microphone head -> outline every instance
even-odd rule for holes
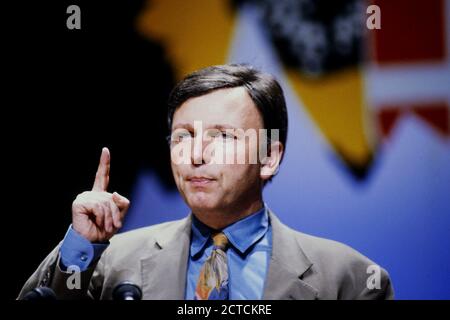
[[[142,298],[142,292],[140,288],[135,284],[129,281],[124,281],[119,284],[114,288],[112,296],[114,301],[115,300],[141,300]]]
[[[56,296],[54,292],[51,288],[47,287],[37,287],[25,294],[22,300],[34,301],[35,300],[56,300]]]

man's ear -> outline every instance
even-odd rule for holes
[[[282,157],[284,151],[283,144],[279,141],[275,141],[270,144],[267,157],[263,158],[261,162],[260,175],[261,179],[265,181],[270,179],[270,178],[278,173],[279,167]]]

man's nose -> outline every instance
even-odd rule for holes
[[[201,135],[197,135],[193,140],[191,155],[192,164],[196,166],[200,165],[205,164],[205,161],[203,153],[205,145],[205,141],[203,141],[203,137]]]

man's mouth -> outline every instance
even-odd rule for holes
[[[188,181],[190,185],[197,187],[206,186],[210,184],[216,180],[215,178],[204,176],[191,176],[193,177],[188,177],[186,180]]]

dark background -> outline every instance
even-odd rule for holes
[[[138,170],[146,167],[153,168],[167,188],[174,188],[169,165],[169,152],[164,138],[167,134],[166,101],[174,82],[172,69],[165,60],[162,47],[143,38],[134,31],[133,20],[143,1],[114,1],[54,1],[21,2],[7,7],[2,11],[7,17],[6,37],[9,43],[4,48],[7,53],[3,104],[3,121],[4,158],[7,163],[4,167],[3,182],[5,197],[3,235],[7,253],[3,258],[3,267],[8,271],[6,292],[9,299],[14,299],[23,284],[50,250],[57,245],[56,239],[62,239],[71,221],[71,204],[78,193],[91,188],[102,146],[110,147],[112,158],[110,191],[116,191],[128,197]],[[74,3],[81,7],[81,30],[66,29],[67,7]]]

